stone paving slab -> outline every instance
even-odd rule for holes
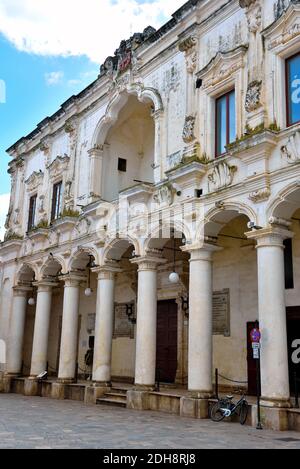
[[[10,394],[0,394],[0,448],[24,448],[47,449],[69,448],[84,449],[88,448],[105,449],[177,449],[232,448],[236,449],[257,448],[300,449],[300,434],[295,432],[274,432],[265,430],[259,431],[250,427],[242,427],[238,424],[222,422],[218,424],[207,420],[193,420],[156,412],[141,412],[105,406],[87,406],[80,402],[70,401],[59,401],[37,397],[33,398]],[[296,440],[292,442],[281,441],[282,438],[292,438]]]

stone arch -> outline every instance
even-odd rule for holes
[[[15,281],[16,286],[22,284],[26,285],[26,284],[30,285],[33,282],[38,279],[38,271],[37,267],[33,264],[27,263],[23,263],[25,264],[22,264],[18,271],[16,275],[16,283]]]
[[[278,195],[271,201],[267,208],[267,218],[268,222],[272,217],[278,218],[285,219],[289,220],[300,206],[300,181],[297,181],[290,184],[280,191]]]
[[[204,236],[217,237],[218,233],[233,219],[240,215],[245,215],[249,220],[255,222],[257,225],[257,214],[252,208],[245,204],[242,204],[233,202],[231,203],[227,203],[219,207],[215,207],[209,211],[205,216],[204,225],[204,230],[202,233],[204,232]]]
[[[141,255],[141,250],[140,245],[137,239],[132,238],[128,236],[129,237],[121,237],[113,240],[107,243],[104,248],[101,258],[101,265],[104,265],[111,260],[115,260],[119,261],[128,249],[132,246],[137,256]]]
[[[115,93],[115,94],[110,101],[106,109],[105,115],[101,118],[95,129],[92,140],[91,148],[104,145],[106,137],[110,129],[115,123],[121,110],[126,104],[130,95],[134,95],[142,103],[152,102],[154,108],[154,112],[163,111],[163,104],[162,99],[158,91],[153,88],[145,88],[140,84],[134,84],[127,87],[124,91]]]
[[[96,265],[100,264],[99,263],[99,256],[97,250],[92,246],[87,246],[85,247],[81,247],[76,250],[71,257],[71,258],[68,265],[68,271],[85,270],[90,260],[90,256],[92,256]]]
[[[176,220],[168,220],[159,225],[159,223],[155,226],[150,234],[143,244],[143,253],[145,256],[149,250],[156,249],[161,250],[172,236],[172,231],[178,234],[182,234],[188,243],[192,242],[192,235],[188,226],[184,222]]]
[[[63,259],[62,259],[58,256],[49,256],[41,268],[40,273],[40,279],[55,277],[62,271],[64,271],[65,263]]]

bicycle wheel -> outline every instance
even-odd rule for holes
[[[216,402],[211,409],[210,414],[211,420],[215,422],[220,422],[225,419],[225,415],[220,406],[221,405],[220,402]]]
[[[248,403],[245,401],[242,402],[240,409],[240,421],[241,425],[244,425],[246,422],[248,416],[248,412],[249,408]]]

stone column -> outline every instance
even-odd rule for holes
[[[88,152],[90,159],[90,177],[89,175],[90,183],[90,194],[89,196],[91,201],[98,200],[102,197],[102,183],[103,165],[103,161],[104,147],[97,146],[93,148]]]
[[[112,349],[114,314],[114,302],[115,280],[116,274],[121,271],[115,266],[104,266],[103,268],[93,270],[98,273],[97,303],[96,310],[95,343],[93,369],[93,381],[100,387],[111,387],[111,371]]]
[[[280,407],[288,406],[290,398],[287,341],[286,308],[285,297],[284,245],[283,240],[294,236],[288,229],[279,227],[271,227],[246,234],[248,238],[257,240],[258,287],[259,319],[262,336],[261,345],[261,377],[262,399],[272,405]]]
[[[22,359],[26,313],[28,292],[33,290],[29,287],[24,287],[18,286],[14,288],[14,292],[12,314],[10,324],[10,329],[8,345],[7,367],[6,371],[8,375],[16,376],[21,373],[22,365]]]
[[[36,284],[38,288],[34,332],[32,356],[31,365],[30,378],[35,378],[42,372],[46,371],[47,363],[48,341],[51,311],[52,293],[53,283],[44,281]]]
[[[137,389],[144,390],[153,390],[155,386],[156,370],[156,346],[157,324],[157,266],[165,261],[160,257],[149,256],[133,260],[132,263],[138,264],[138,290],[137,313],[136,338],[136,354],[135,383]]]
[[[75,274],[71,274],[67,277],[61,278],[65,281],[64,292],[63,314],[62,325],[62,329],[60,353],[59,367],[58,380],[60,383],[67,384],[75,381],[77,354],[78,350],[78,329],[79,305],[80,283],[86,279]]]
[[[213,345],[212,310],[213,287],[212,274],[212,253],[220,248],[209,244],[204,244],[203,247],[192,249],[188,246],[182,250],[189,251],[191,255],[190,264],[190,269],[189,318],[189,339],[188,362],[188,388],[192,397],[199,399],[206,399],[212,396],[213,387],[212,382],[213,357],[212,350]]]

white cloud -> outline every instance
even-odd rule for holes
[[[55,72],[45,73],[45,80],[47,85],[51,86],[56,85],[62,82],[64,75],[65,74],[61,71],[59,71]]]
[[[165,21],[170,18],[171,14],[184,3],[184,0],[145,0],[141,3],[137,0],[16,0],[0,0],[0,31],[19,50],[31,53],[45,55],[87,55],[93,62],[102,63],[107,56],[112,55],[121,40],[130,36],[132,32],[142,31],[149,25],[158,28]]]
[[[0,196],[0,240],[1,242],[4,238],[5,230],[4,226],[9,207],[10,194],[3,194],[1,195]]]

